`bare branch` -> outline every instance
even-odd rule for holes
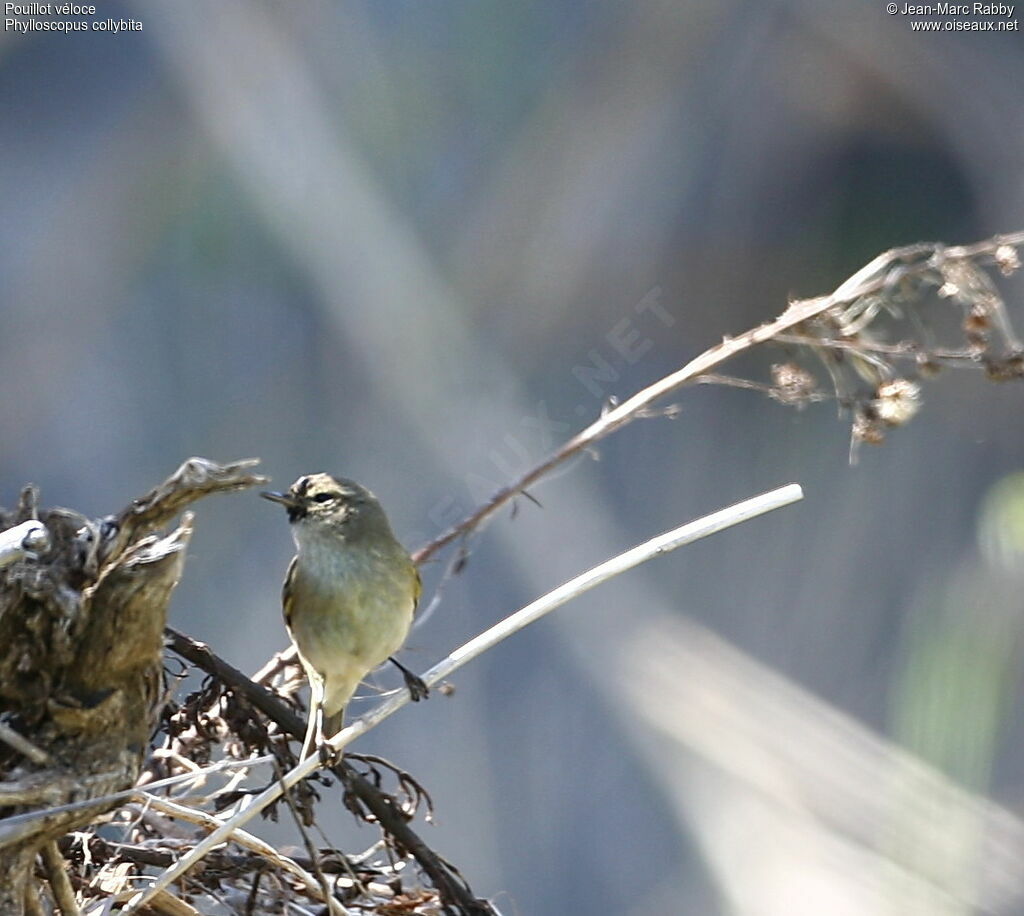
[[[871,295],[891,290],[908,277],[939,273],[948,265],[983,256],[1006,273],[1014,262],[1008,253],[1024,242],[1023,231],[995,237],[970,245],[949,247],[934,243],[924,243],[890,250],[881,254],[846,280],[831,294],[818,298],[794,302],[775,320],[752,329],[734,338],[726,338],[679,369],[648,386],[614,407],[566,442],[542,462],[499,490],[468,516],[413,553],[414,562],[422,564],[450,543],[468,534],[521,492],[549,474],[552,470],[640,416],[657,401],[687,385],[729,360],[760,344],[779,339],[780,335],[829,312],[839,309]],[[1020,344],[1010,332],[1006,336],[1011,348]]]
[[[461,908],[465,913],[487,912],[458,875],[409,825],[406,818],[389,797],[342,760],[332,770],[371,812],[382,829],[403,849],[413,856],[432,882],[445,902]],[[306,722],[286,705],[272,691],[248,678],[245,674],[218,657],[205,645],[168,627],[165,632],[172,649],[244,696],[261,712],[298,741],[304,740]]]

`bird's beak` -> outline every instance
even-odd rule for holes
[[[294,497],[287,493],[276,492],[272,491],[264,491],[259,494],[264,498],[279,503],[290,509],[298,507],[298,502]]]

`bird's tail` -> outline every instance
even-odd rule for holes
[[[323,720],[323,735],[325,740],[330,739],[342,729],[343,725],[344,709],[342,709],[332,715],[324,715]]]
[[[324,715],[322,706],[318,705],[311,710],[300,759],[303,760],[316,750],[317,746],[335,735],[342,729],[344,710],[330,716]]]

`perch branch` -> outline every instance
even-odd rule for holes
[[[799,485],[791,484],[727,508],[658,536],[583,573],[505,619],[454,651],[424,674],[423,679],[429,686],[443,679],[468,662],[531,623],[598,585],[634,567],[686,544],[800,499],[802,495]],[[320,766],[319,755],[310,755],[280,780],[273,783],[264,791],[157,878],[151,886],[131,900],[124,913],[137,913],[157,893],[176,881],[215,847],[229,840],[233,831],[250,820],[279,797],[283,791],[306,777]],[[409,692],[403,691],[386,700],[367,715],[346,727],[328,742],[332,749],[339,752],[355,738],[365,733],[409,702]]]
[[[480,904],[450,867],[409,825],[406,819],[389,798],[343,760],[332,769],[375,817],[383,830],[414,858],[433,883],[444,900],[460,907],[464,912],[471,913],[480,908]],[[307,724],[272,691],[248,678],[243,672],[221,659],[204,644],[168,627],[165,632],[170,648],[248,699],[256,708],[297,740],[303,741]]]
[[[276,722],[284,731],[302,740],[306,727],[305,721],[291,709],[271,690],[254,681],[242,672],[215,654],[208,645],[170,627],[166,627],[164,633],[167,646],[177,654],[235,690],[272,721]]]

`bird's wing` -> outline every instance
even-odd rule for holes
[[[282,605],[285,623],[290,635],[292,630],[291,623],[293,608],[294,597],[293,580],[296,574],[298,556],[296,555],[290,562],[282,589]]]
[[[414,575],[413,598],[413,614],[415,614],[422,592],[422,580],[418,568],[414,566],[413,569]]]

